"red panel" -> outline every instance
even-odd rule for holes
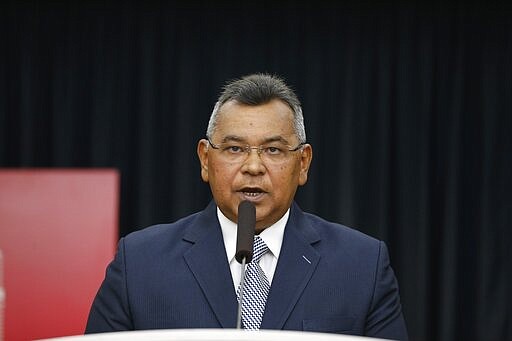
[[[105,267],[113,256],[118,236],[118,172],[110,169],[92,170],[65,169],[9,170],[0,170],[0,248],[3,252],[5,298],[4,340],[25,340],[79,334],[83,333],[89,309],[95,294],[104,276]]]

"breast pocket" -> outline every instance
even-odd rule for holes
[[[303,320],[303,331],[319,332],[340,333],[348,332],[353,330],[355,318],[348,316],[333,316],[328,318],[314,319],[309,319]]]

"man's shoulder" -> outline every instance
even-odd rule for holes
[[[376,238],[355,229],[342,224],[330,221],[311,213],[303,212],[303,218],[307,223],[317,234],[320,241],[319,245],[322,250],[340,251],[345,254],[349,253],[356,255],[374,255],[378,254],[379,250],[382,245],[381,241]]]
[[[311,213],[304,212],[304,216],[312,226],[314,226],[318,231],[322,232],[354,239],[358,239],[370,242],[378,242],[377,239],[362,232],[354,228],[344,225],[340,223],[329,221],[321,217]]]
[[[172,240],[181,240],[188,228],[194,224],[202,211],[188,215],[174,222],[155,224],[130,233],[124,237],[124,242],[133,245],[150,243],[151,244]]]

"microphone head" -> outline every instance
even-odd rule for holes
[[[251,262],[253,255],[253,249],[256,218],[256,210],[254,204],[249,201],[243,201],[239,204],[238,211],[237,243],[235,257],[238,262],[241,263],[244,257],[247,263]]]

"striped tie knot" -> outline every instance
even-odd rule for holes
[[[261,238],[260,236],[255,236],[254,238],[253,253],[253,257],[252,262],[258,263],[263,255],[267,252],[269,251],[269,249],[265,243]]]

